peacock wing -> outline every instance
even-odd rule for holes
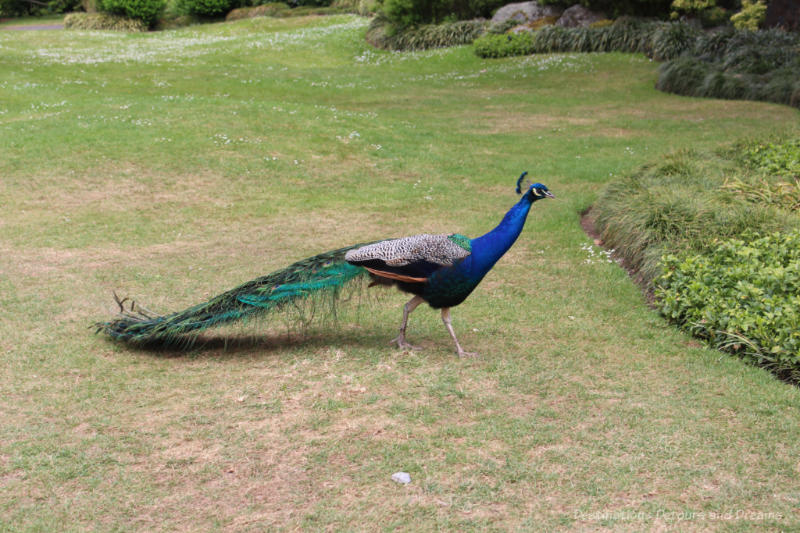
[[[444,267],[450,266],[470,255],[470,240],[459,234],[446,235],[421,234],[413,236],[382,241],[349,250],[344,257],[348,263],[364,267],[373,274],[398,281],[415,282],[425,282],[432,273]]]

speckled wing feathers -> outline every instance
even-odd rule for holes
[[[348,251],[344,259],[353,264],[379,261],[390,267],[401,267],[421,262],[432,263],[442,266],[449,266],[468,256],[471,253],[447,234],[422,234],[408,237],[383,241],[371,244]]]

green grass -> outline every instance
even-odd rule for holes
[[[49,16],[37,17],[29,17],[7,18],[0,17],[0,28],[11,26],[38,25],[44,25],[61,24],[63,21],[64,15],[47,15]]]
[[[800,525],[800,393],[765,372],[706,348],[665,324],[620,267],[591,255],[578,219],[608,181],[677,149],[706,149],[741,138],[800,132],[798,110],[772,104],[685,98],[655,91],[656,65],[639,55],[549,55],[483,62],[467,47],[409,54],[374,51],[363,42],[367,21],[350,16],[281,19],[253,19],[161,33],[0,32],[0,199],[0,413],[0,529],[11,531],[72,530],[389,530],[537,531],[567,529],[792,530]],[[411,318],[408,337],[425,351],[404,354],[387,346],[399,324],[404,296],[392,292],[343,309],[338,321],[291,329],[282,322],[231,330],[234,341],[214,340],[190,353],[136,351],[92,335],[91,324],[114,314],[113,289],[155,310],[178,309],[318,251],[376,238],[427,232],[460,232],[474,237],[494,226],[514,200],[513,181],[524,169],[559,197],[536,205],[521,239],[453,316],[462,345],[483,355],[476,360],[457,360],[437,313],[421,307]],[[399,469],[411,473],[412,484],[398,487],[389,477]]]

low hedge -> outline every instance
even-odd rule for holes
[[[135,32],[140,32],[147,31],[148,27],[143,21],[105,13],[72,13],[65,16],[64,21],[64,25],[65,29],[81,30],[105,30]]]
[[[707,341],[716,348],[735,353],[749,361],[769,368],[782,377],[800,383],[800,232],[766,234],[746,234],[744,239],[735,239],[722,242],[709,253],[700,255],[690,254],[682,256],[668,255],[664,257],[664,272],[656,281],[656,295],[662,314],[688,332]]]

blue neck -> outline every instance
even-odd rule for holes
[[[486,274],[514,243],[520,234],[523,228],[532,204],[536,199],[530,190],[506,213],[503,219],[497,227],[483,236],[471,240],[471,262],[470,269],[474,275],[481,277]]]

